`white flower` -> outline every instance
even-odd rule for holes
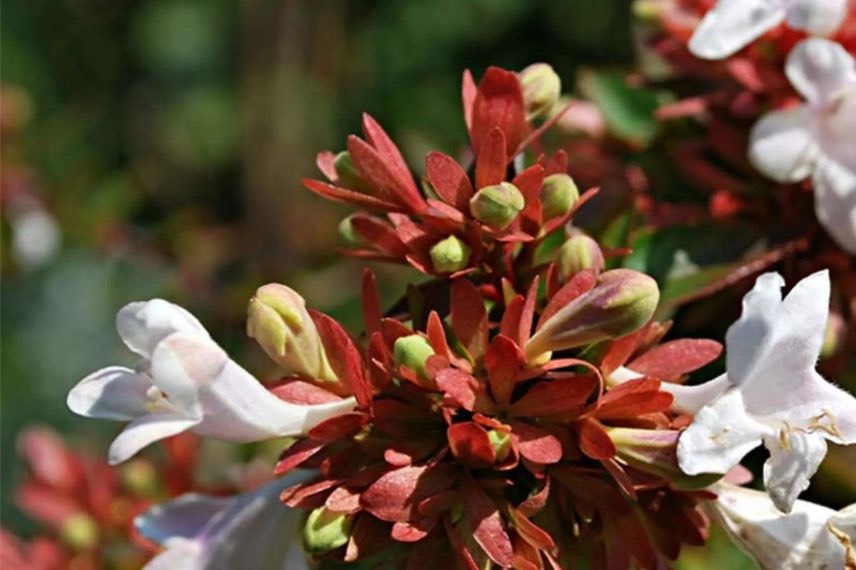
[[[826,440],[848,445],[856,442],[856,399],[823,379],[814,369],[824,339],[830,294],[829,274],[823,270],[800,281],[783,301],[780,288],[785,284],[779,274],[769,273],[759,277],[753,290],[744,297],[742,314],[726,335],[727,389],[699,411],[691,424],[681,435],[677,451],[680,468],[687,474],[725,473],[737,464],[745,454],[763,443],[771,455],[764,467],[764,479],[767,490],[776,506],[786,512],[790,510],[796,498],[806,487],[826,453]],[[702,384],[697,390],[704,392],[707,388]]]
[[[719,0],[715,7],[708,12],[694,32],[689,44],[689,49],[695,56],[706,59],[723,59],[735,53],[770,30],[785,22],[792,28],[816,35],[830,35],[838,29],[846,16],[848,8],[848,0]]]
[[[79,415],[130,422],[114,441],[108,451],[111,465],[125,461],[150,443],[190,429],[200,435],[236,442],[250,442],[278,437],[301,435],[325,419],[350,411],[355,406],[352,398],[325,404],[303,406],[282,401],[267,390],[251,375],[232,360],[211,338],[196,318],[181,307],[160,299],[130,304],[119,310],[116,318],[118,333],[129,348],[143,358],[135,370],[115,365],[102,369],[81,380],[68,394],[67,402],[70,409]]]
[[[802,41],[789,53],[785,71],[794,88],[806,99],[806,103],[792,108],[772,112],[763,117],[753,128],[749,145],[749,159],[762,173],[780,182],[796,182],[811,176],[815,193],[815,208],[818,219],[842,247],[856,254],[856,150],[852,138],[856,128],[856,60],[840,44],[817,38]]]
[[[145,570],[227,570],[239,568],[243,570],[309,570],[297,530],[301,517],[300,513],[283,505],[279,500],[280,493],[286,488],[300,482],[294,475],[272,482],[250,493],[231,497],[213,497],[195,494],[186,494],[163,505],[157,505],[135,519],[135,527],[146,538],[166,548],[145,566]]]
[[[853,547],[856,536],[856,503],[838,512],[829,508],[798,499],[789,515],[781,513],[764,493],[727,484],[720,484],[715,487],[718,498],[713,507],[714,514],[734,541],[764,568],[780,570],[826,570],[839,569],[856,567],[856,552]]]

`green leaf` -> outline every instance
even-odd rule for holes
[[[630,86],[621,73],[588,71],[581,75],[580,86],[583,93],[599,107],[610,130],[615,136],[635,144],[646,145],[656,136],[659,124],[654,115],[655,111],[661,104],[661,96],[652,90]]]

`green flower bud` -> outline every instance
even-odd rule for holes
[[[137,495],[144,497],[155,497],[158,493],[158,474],[155,468],[149,461],[142,459],[135,459],[122,466],[121,471],[121,480],[125,487]]]
[[[363,178],[353,163],[349,154],[347,151],[341,151],[335,158],[334,163],[334,167],[339,180],[338,182],[340,186],[359,192],[367,193],[370,189],[369,185]]]
[[[545,63],[537,63],[529,66],[520,73],[520,81],[523,93],[528,119],[548,116],[554,109],[561,93],[561,81],[558,75],[550,65]]]
[[[86,550],[92,548],[97,545],[99,537],[99,530],[97,524],[88,514],[80,512],[70,515],[62,522],[60,530],[60,535],[64,543],[74,550]]]
[[[352,518],[345,514],[331,511],[324,506],[311,511],[307,518],[303,531],[304,543],[307,551],[313,554],[323,554],[345,545],[350,537]]]
[[[306,309],[304,299],[292,289],[280,284],[268,284],[258,289],[255,296],[251,299],[248,310],[247,332],[250,337],[254,338],[271,358],[288,371],[317,380],[332,382],[338,381],[328,362],[322,343],[314,323]]]
[[[584,269],[591,269],[598,273],[603,270],[605,263],[603,254],[597,242],[585,234],[578,234],[571,237],[562,245],[557,254],[557,266],[563,279],[567,279]]]
[[[472,216],[495,229],[502,230],[510,225],[525,205],[524,198],[520,191],[512,183],[503,182],[497,185],[488,186],[478,191],[470,200],[470,209]]]
[[[647,275],[628,269],[616,269],[601,274],[594,288],[574,299],[543,323],[526,344],[525,355],[530,363],[538,360],[544,352],[573,348],[604,340],[621,337],[637,330],[651,319],[659,301],[659,291],[656,281]]]
[[[352,215],[342,219],[338,226],[338,232],[342,241],[350,245],[358,245],[362,242],[360,238],[354,231],[352,223]]]
[[[469,262],[471,251],[469,247],[462,241],[454,235],[450,236],[436,243],[430,250],[430,255],[434,269],[439,273],[452,273],[466,268]]]
[[[498,463],[504,461],[507,457],[511,449],[511,438],[508,433],[497,430],[488,430],[488,437],[495,454],[495,459]]]
[[[395,342],[393,349],[393,357],[396,367],[404,366],[412,370],[419,378],[423,380],[427,379],[427,374],[425,368],[425,364],[428,358],[434,354],[434,350],[428,341],[420,335],[416,334],[398,338]]]
[[[542,206],[542,219],[547,220],[565,215],[576,202],[579,198],[579,191],[573,179],[568,174],[553,174],[544,179],[540,192],[540,198]]]

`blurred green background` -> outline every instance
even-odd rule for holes
[[[428,148],[454,152],[467,140],[460,110],[460,76],[466,67],[478,74],[491,63],[516,70],[536,61],[551,62],[570,89],[580,67],[628,69],[634,61],[629,0],[243,0],[33,0],[4,2],[1,23],[3,255],[0,373],[2,377],[2,524],[26,535],[35,527],[11,506],[8,491],[22,474],[15,460],[15,435],[25,423],[41,422],[59,429],[71,440],[98,449],[118,426],[74,418],[64,405],[65,393],[82,376],[109,363],[132,364],[133,358],[119,346],[113,325],[115,311],[129,301],[162,296],[188,307],[207,325],[216,339],[252,370],[263,373],[267,365],[260,351],[247,342],[243,328],[246,303],[255,288],[268,281],[286,282],[303,292],[310,303],[354,326],[357,322],[356,296],[362,264],[336,256],[336,227],[345,210],[302,191],[299,178],[315,174],[314,156],[320,149],[341,149],[346,135],[358,131],[361,112],[372,113],[401,145],[410,163],[418,169]],[[717,535],[708,550],[688,553],[682,568],[750,568],[755,567]],[[377,267],[389,301],[412,274],[406,270]]]

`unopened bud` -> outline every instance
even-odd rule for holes
[[[313,554],[323,554],[345,545],[350,538],[352,518],[344,513],[333,512],[325,507],[319,507],[310,512],[305,523],[303,533],[306,550]]]
[[[584,234],[577,234],[568,239],[559,250],[556,258],[559,271],[562,278],[566,280],[584,269],[590,269],[598,273],[602,271],[605,265],[603,253],[595,240]]]
[[[496,462],[501,462],[506,459],[511,449],[511,438],[509,433],[497,430],[488,430],[488,438],[493,449]]]
[[[98,542],[99,529],[95,521],[88,514],[80,512],[70,515],[61,523],[60,534],[64,543],[74,550],[87,550],[96,546]]]
[[[290,288],[280,284],[268,284],[258,289],[255,296],[251,299],[248,310],[247,332],[250,337],[254,338],[271,358],[281,366],[291,372],[317,380],[332,382],[338,381],[328,362],[324,348],[314,323],[306,309],[304,299]]]
[[[680,432],[675,430],[660,430],[607,427],[607,432],[615,445],[617,457],[636,469],[667,479],[678,488],[687,489],[706,488],[721,478],[722,474],[705,474],[690,476],[682,472],[678,464],[676,452]]]
[[[134,459],[124,465],[121,469],[121,478],[123,483],[131,492],[142,497],[155,497],[158,493],[158,475],[153,465],[149,461],[142,459]]]
[[[471,250],[465,243],[455,236],[451,235],[445,239],[435,244],[430,251],[430,255],[434,269],[439,273],[452,273],[466,268],[469,262]]]
[[[552,174],[545,179],[540,190],[540,198],[542,206],[542,219],[547,220],[565,215],[576,202],[579,198],[579,192],[578,188],[573,180],[568,174]]]
[[[359,192],[367,192],[371,189],[368,184],[356,168],[347,151],[342,151],[335,157],[334,164],[334,168],[338,177],[338,182],[340,186]]]
[[[551,65],[544,63],[536,63],[525,68],[520,74],[520,80],[528,119],[548,116],[556,105],[561,93],[561,80]]]
[[[478,191],[470,200],[470,209],[472,216],[495,229],[502,230],[509,226],[523,209],[525,205],[523,194],[512,184],[505,181],[497,185],[487,186]]]
[[[528,362],[537,361],[544,352],[568,349],[608,339],[618,338],[637,330],[651,319],[659,301],[659,291],[656,281],[647,275],[628,269],[616,269],[601,274],[594,288],[572,300],[542,324],[526,345],[525,354]]]
[[[644,22],[657,22],[660,18],[663,11],[661,7],[663,3],[658,0],[636,0],[633,4],[632,9],[633,15],[641,21]]]
[[[428,341],[420,335],[415,334],[399,338],[395,341],[393,349],[393,356],[396,367],[404,366],[413,371],[419,378],[423,380],[427,379],[427,375],[425,365],[428,358],[434,354],[434,350]]]
[[[352,215],[342,219],[338,226],[338,232],[342,241],[350,245],[359,245],[361,241],[358,235],[355,233],[352,222]]]

